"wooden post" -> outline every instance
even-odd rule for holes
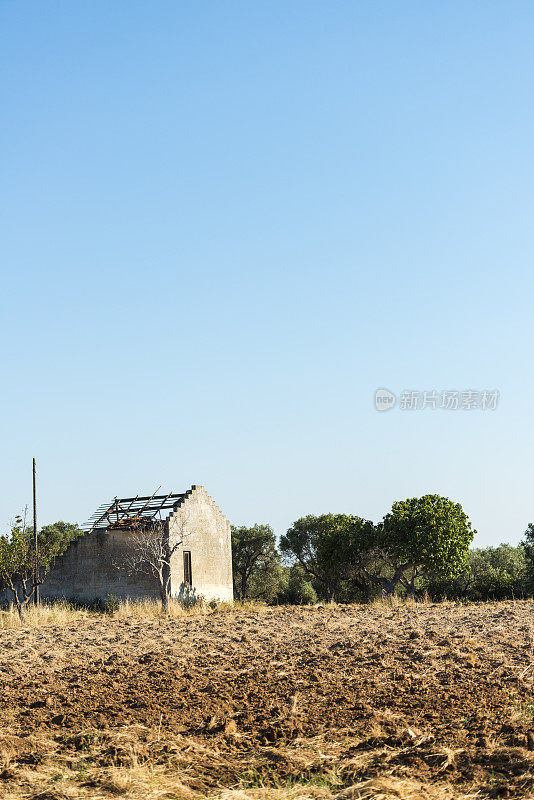
[[[38,566],[38,541],[37,532],[36,499],[36,462],[34,457],[33,460],[33,523],[34,545],[34,556],[35,560],[34,565],[34,602],[37,606],[39,602],[38,573],[39,575]]]

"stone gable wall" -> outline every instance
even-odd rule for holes
[[[218,507],[202,486],[194,486],[177,510],[169,517],[169,532],[171,544],[178,540],[184,540],[172,558],[171,571],[172,594],[179,597],[194,596],[202,596],[207,600],[215,599],[229,601],[233,600],[232,560],[231,549],[231,533],[230,524]],[[184,585],[184,551],[191,552],[192,588]]]

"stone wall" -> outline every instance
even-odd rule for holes
[[[157,580],[150,575],[138,574],[130,576],[126,570],[118,568],[132,552],[132,532],[119,530],[106,532],[94,532],[83,536],[71,544],[65,553],[56,559],[53,567],[40,589],[41,597],[45,599],[73,599],[85,601],[104,600],[112,597],[138,599],[147,598],[160,599]]]

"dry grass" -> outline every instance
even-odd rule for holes
[[[175,600],[171,600],[168,614],[164,613],[158,601],[146,599],[138,601],[120,601],[116,603],[110,599],[108,617],[120,620],[145,620],[186,618],[193,616],[203,616],[215,613],[227,613],[239,610],[244,611],[266,607],[263,603],[248,601],[242,604],[235,604],[228,602],[207,603],[202,600],[189,605]],[[101,612],[75,606],[66,602],[43,602],[38,606],[28,605],[21,621],[15,606],[11,604],[5,609],[0,609],[0,630],[24,628],[39,628],[45,626],[65,625],[90,618],[100,619],[103,615]]]
[[[79,621],[85,619],[89,616],[90,612],[86,610],[76,608],[67,603],[59,602],[51,604],[42,604],[38,606],[28,606],[23,619],[21,620],[15,607],[11,604],[6,610],[0,610],[0,630],[31,627],[32,628],[53,625],[66,625],[75,621]]]
[[[264,786],[253,788],[239,788],[205,792],[196,790],[183,783],[178,775],[163,769],[142,766],[127,769],[113,767],[82,773],[78,770],[50,771],[46,785],[43,789],[46,770],[33,771],[28,769],[25,775],[27,782],[41,788],[22,792],[16,790],[0,794],[3,800],[95,800],[111,800],[122,797],[132,800],[473,800],[482,796],[478,791],[465,793],[447,785],[433,785],[406,778],[376,778],[362,781],[343,787],[334,787],[325,782],[292,782],[280,787]]]
[[[158,619],[166,616],[163,611],[160,602],[147,599],[138,601],[120,601],[112,611],[111,616],[116,619]],[[205,603],[198,602],[189,606],[174,600],[170,602],[168,616],[170,619],[202,615],[212,612],[213,607]]]
[[[181,618],[195,616],[204,616],[215,613],[233,613],[237,610],[244,612],[267,608],[266,604],[256,601],[247,601],[243,603],[234,603],[226,601],[215,601],[207,602],[201,599],[190,604],[184,603],[177,600],[170,600],[168,615],[163,612],[161,605],[158,601],[146,599],[137,601],[120,601],[110,612],[113,619],[135,619],[144,620],[166,618]]]
[[[115,601],[110,598],[106,615],[113,619],[124,620],[147,620],[187,618],[213,614],[259,612],[268,610],[268,606],[260,601],[246,601],[242,603],[220,602],[206,602],[201,599],[194,603],[188,604],[175,600],[171,600],[167,616],[163,611],[159,601],[149,599],[134,601]],[[39,606],[27,605],[22,621],[14,605],[10,605],[5,609],[0,609],[0,630],[22,628],[39,628],[45,626],[65,625],[90,618],[98,619],[102,617],[102,612],[76,606],[64,601],[50,602],[44,601]],[[374,600],[367,606],[359,606],[383,610],[404,608],[417,614],[417,609],[425,604],[416,602],[410,598],[406,599],[393,596]],[[313,609],[334,611],[347,607],[334,602],[316,604]]]
[[[280,789],[264,788],[248,790],[228,790],[218,796],[218,800],[453,800],[474,800],[476,794],[452,794],[449,788],[437,788],[411,780],[390,778],[366,780],[338,790],[311,784],[306,785],[300,784]]]

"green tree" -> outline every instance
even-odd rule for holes
[[[256,524],[252,527],[232,527],[232,557],[234,592],[235,598],[241,601],[246,599],[259,598],[272,600],[278,590],[278,582],[282,579],[280,557],[276,547],[275,534],[269,525]]]
[[[58,521],[57,522],[43,526],[38,534],[38,548],[53,555],[54,556],[63,553],[72,542],[81,536],[83,532],[77,524]]]
[[[522,544],[524,551],[526,563],[525,574],[525,588],[530,595],[534,592],[534,523],[529,523],[525,532],[524,533],[524,540]]]
[[[33,595],[36,587],[42,584],[48,573],[54,558],[64,552],[71,541],[82,533],[76,524],[60,522],[43,527],[38,533],[38,549],[36,557],[32,530],[26,525],[26,511],[23,516],[16,517],[9,533],[0,537],[0,583],[11,592],[12,598],[19,615],[23,619],[26,607]]]
[[[252,599],[258,599],[264,601],[269,604],[275,604],[279,602],[280,593],[283,593],[288,583],[289,577],[287,569],[282,564],[280,554],[277,552],[269,567],[259,568],[255,570],[248,585],[247,594],[247,598]]]
[[[526,591],[527,563],[524,546],[515,547],[507,543],[501,543],[500,545],[472,551],[470,562],[472,581],[468,589],[468,596],[472,599],[503,599],[520,595]]]
[[[287,580],[282,590],[279,594],[278,599],[281,603],[286,603],[294,605],[311,605],[316,603],[318,599],[317,594],[309,577],[301,565],[297,562],[287,569]]]
[[[378,544],[390,574],[373,577],[388,594],[395,592],[400,584],[411,594],[415,594],[415,582],[421,574],[430,573],[442,578],[452,578],[464,570],[468,559],[469,547],[475,533],[471,528],[471,524],[460,504],[435,494],[396,502],[378,529]]]
[[[483,595],[501,599],[519,595],[524,591],[527,566],[524,547],[520,545],[515,547],[507,543],[502,543],[496,547],[489,547],[477,551],[487,564],[487,568],[475,584],[481,599]]]
[[[375,528],[373,523],[356,516],[340,514],[328,514],[320,516],[309,516],[298,519],[281,539],[281,551],[285,556],[298,562],[310,580],[312,580],[327,600],[335,600],[342,590],[344,582],[350,580],[358,580],[358,576],[363,575],[363,565],[367,554],[375,543]]]
[[[527,563],[524,546],[520,545],[515,547],[505,542],[495,547],[480,548],[469,550],[466,567],[461,573],[452,578],[445,578],[432,575],[427,576],[424,587],[432,597],[439,598],[445,597],[450,598],[464,597],[473,600],[501,599],[517,597],[529,591],[525,580],[527,573]]]
[[[0,536],[0,578],[3,585],[11,592],[13,601],[22,620],[26,605],[31,598],[35,588],[34,573],[36,567],[35,556],[30,534],[22,517],[16,517],[9,534]]]

